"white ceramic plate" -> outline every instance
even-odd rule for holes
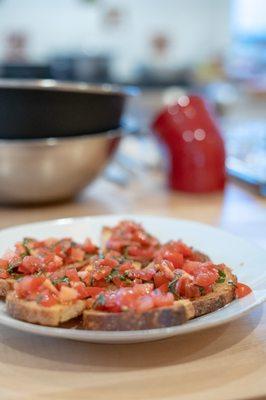
[[[18,226],[5,229],[0,232],[0,254],[2,254],[6,249],[25,236],[30,236],[38,238],[71,236],[78,241],[88,236],[98,243],[102,225],[113,225],[123,219],[132,219],[143,224],[146,229],[155,235],[163,242],[173,239],[182,238],[186,243],[207,254],[217,263],[224,263],[232,267],[239,279],[253,288],[253,293],[240,300],[236,300],[222,309],[215,312],[188,322],[180,326],[150,330],[122,332],[86,331],[71,329],[44,327],[15,320],[6,313],[4,302],[0,306],[0,323],[19,330],[31,333],[43,335],[91,342],[106,343],[123,343],[151,341],[187,333],[193,332],[222,324],[237,318],[266,300],[266,270],[265,265],[266,251],[233,235],[206,225],[190,221],[147,216],[116,215],[118,216],[103,216],[65,219],[48,221]]]

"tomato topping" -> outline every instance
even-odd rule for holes
[[[154,306],[157,307],[165,307],[170,306],[173,304],[174,300],[174,296],[171,292],[170,294],[169,292],[164,295],[161,294],[163,293],[159,290],[154,290],[151,295],[153,299]]]
[[[207,262],[203,263],[194,261],[186,261],[183,267],[183,270],[187,272],[189,274],[195,277],[194,283],[197,285],[201,286],[206,287],[215,283],[219,277],[219,273],[217,267],[214,266],[212,262]]]
[[[164,275],[168,280],[172,280],[174,277],[175,276],[173,270],[174,270],[174,266],[173,265],[170,261],[166,260],[162,260],[159,264],[156,264],[156,266]]]
[[[75,262],[79,262],[84,260],[85,255],[85,251],[78,247],[74,247],[70,249],[70,256],[72,261]]]
[[[83,246],[82,245],[84,251],[89,254],[96,254],[98,251],[98,247],[93,244],[91,240],[92,239],[86,238],[84,243]]]
[[[37,277],[33,276],[25,276],[25,277],[18,281],[15,285],[15,290],[18,296],[22,298],[26,298],[29,296],[34,296],[37,292],[41,285],[42,285],[46,278],[42,276]]]
[[[167,284],[169,283],[169,279],[167,278],[166,277],[163,272],[160,271],[155,274],[153,280],[154,278],[154,281],[155,287],[159,287],[166,283]]]
[[[153,259],[154,253],[158,248],[159,244],[158,240],[146,232],[141,225],[135,223],[131,221],[123,221],[111,230],[111,236],[108,241],[106,245],[108,250],[113,250],[122,254],[126,255],[128,258],[145,263]]]
[[[159,262],[163,260],[167,260],[171,262],[173,264],[174,268],[174,269],[182,267],[185,258],[187,258],[192,257],[193,253],[193,251],[181,241],[171,241],[161,247],[155,254],[155,262]]]
[[[236,298],[241,298],[247,296],[248,294],[252,293],[252,289],[247,285],[242,283],[237,283],[236,292]]]
[[[48,272],[53,272],[62,267],[63,265],[63,260],[60,256],[52,254],[47,254],[43,259],[43,265],[42,269]]]
[[[111,272],[112,268],[110,266],[104,265],[106,266],[97,266],[94,271],[93,274],[93,278],[96,280],[100,280],[108,276]]]
[[[113,312],[119,312],[126,311],[132,309],[138,312],[143,312],[148,311],[154,308],[159,307],[171,306],[174,301],[174,296],[170,293],[163,294],[160,290],[153,291],[153,284],[140,284],[134,286],[130,288],[122,288],[115,290],[111,291],[107,291],[96,296],[95,303],[94,301],[93,307],[98,310]]]
[[[95,298],[98,294],[104,292],[105,289],[100,287],[86,287],[86,291],[87,297],[91,297]]]
[[[198,297],[201,295],[200,290],[198,286],[194,285],[193,281],[194,280],[189,277],[183,276],[181,276],[176,285],[176,290],[179,296],[184,297],[189,299],[190,298]]]
[[[47,289],[48,290],[41,291],[43,292],[39,295],[39,299],[37,296],[37,302],[43,306],[48,307],[50,307],[56,304],[57,304],[57,300],[54,294],[52,293]]]
[[[162,284],[162,285],[158,287],[158,291],[159,290],[163,293],[167,293],[169,289],[169,284],[167,283],[166,283]]]
[[[27,274],[32,274],[42,269],[43,265],[43,261],[38,257],[34,256],[25,256],[23,259],[21,264],[19,265],[18,270],[19,272]]]
[[[65,274],[69,279],[71,281],[76,282],[80,282],[80,279],[76,269],[72,268],[68,270],[65,273]]]

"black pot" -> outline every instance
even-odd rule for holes
[[[0,138],[5,139],[17,139],[57,137],[65,137],[106,131],[120,127],[121,117],[125,103],[127,92],[112,85],[92,85],[80,83],[69,83],[47,80],[38,80],[34,81],[20,80],[0,80]]]

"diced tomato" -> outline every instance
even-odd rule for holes
[[[93,272],[93,277],[95,280],[99,280],[103,279],[108,276],[111,272],[112,271],[112,267],[108,265],[99,265],[101,266],[97,266]]]
[[[163,293],[167,293],[169,289],[168,288],[168,283],[166,283],[162,284],[162,285],[158,287],[158,291],[159,290]]]
[[[70,256],[73,262],[79,262],[84,260],[85,255],[85,251],[78,247],[72,247],[70,251]]]
[[[134,267],[132,263],[133,262],[124,262],[123,264],[119,266],[119,270],[120,274],[124,274],[126,271],[134,269]]]
[[[107,287],[111,284],[105,280],[107,279],[103,278],[99,280],[96,280],[96,282],[94,282],[93,286],[102,287],[102,288]]]
[[[169,283],[169,279],[167,278],[166,277],[164,273],[160,271],[156,273],[153,278],[155,286],[156,287],[158,288],[159,287],[166,283],[167,284]]]
[[[186,261],[183,266],[182,269],[188,273],[188,274],[193,275],[200,269],[203,263],[196,261]]]
[[[43,265],[43,260],[38,257],[32,256],[25,256],[23,259],[21,264],[19,265],[18,270],[19,272],[27,274],[32,274],[39,271],[43,268],[44,264]]]
[[[15,290],[18,296],[22,298],[26,298],[27,296],[36,294],[38,290],[45,280],[46,278],[42,276],[26,276],[20,280],[16,282],[15,286]]]
[[[128,270],[127,275],[130,279],[140,279],[144,281],[151,281],[155,274],[155,270],[146,268],[141,270],[140,269],[136,269]]]
[[[126,287],[128,286],[127,282],[126,282],[123,280],[121,280],[121,276],[117,275],[113,277],[112,280],[112,281],[116,287],[120,288],[121,287]]]
[[[87,297],[93,297],[93,298],[97,296],[100,293],[104,292],[105,289],[101,287],[86,287],[86,291]]]
[[[54,246],[54,252],[58,255],[64,259],[66,257],[67,253],[71,248],[72,244],[72,242],[71,238],[64,238],[57,242],[56,246]]]
[[[78,293],[78,297],[81,299],[84,299],[88,297],[89,297],[87,293],[87,289],[85,285],[81,282],[75,285],[75,291],[76,289]]]
[[[167,260],[171,262],[173,264],[174,268],[174,269],[182,267],[185,258],[192,256],[193,253],[191,249],[182,242],[180,241],[172,241],[164,245],[156,252],[155,257],[155,262],[159,262],[163,260]]]
[[[179,268],[182,267],[184,260],[183,254],[166,249],[164,250],[162,249],[155,259],[155,262],[161,262],[162,260],[166,260],[172,263],[173,269]]]
[[[201,262],[190,261],[186,261],[183,267],[184,270],[189,274],[194,276],[194,284],[198,285],[199,286],[206,287],[211,285],[215,283],[219,276],[218,269],[210,262],[201,263]]]
[[[211,285],[215,283],[218,278],[218,272],[216,271],[206,271],[202,270],[204,271],[199,271],[199,273],[195,276],[194,283],[199,286],[206,287]]]
[[[89,254],[96,254],[98,250],[97,246],[92,243],[91,239],[87,238],[86,238],[84,243],[83,246],[82,245],[84,251]]]
[[[147,283],[143,284],[136,284],[133,288],[133,290],[134,294],[139,295],[145,295],[151,293],[151,292],[154,288],[154,285],[151,283]]]
[[[158,267],[158,268],[165,276],[168,280],[172,280],[174,277],[175,276],[173,270],[174,270],[174,266],[173,265],[170,261],[166,260],[163,260],[159,263],[155,265]]]
[[[43,258],[43,262],[44,266],[43,269],[48,272],[53,272],[62,267],[63,265],[63,260],[60,256],[52,254],[48,254]]]
[[[191,278],[184,276],[182,276],[178,281],[176,286],[177,294],[178,294],[182,297],[184,297],[189,299],[191,298],[198,297],[201,295],[200,290],[198,286],[194,285],[193,281]]]
[[[242,283],[237,283],[236,294],[236,298],[241,298],[246,296],[251,293],[252,293],[252,289],[247,285]]]
[[[76,269],[72,268],[67,270],[66,270],[65,274],[69,279],[70,281],[75,282],[80,282],[80,279]]]
[[[153,300],[153,302],[155,307],[162,307],[171,306],[174,302],[174,295],[171,293],[161,294],[163,293],[159,290],[156,290],[151,293]]]
[[[57,300],[54,294],[49,291],[50,290],[46,290],[42,292],[39,297],[40,297],[40,300],[37,302],[41,305],[45,307],[50,307],[56,304],[57,304]]]
[[[114,250],[121,253],[134,260],[142,262],[147,262],[152,259],[155,251],[158,248],[159,244],[158,240],[147,233],[140,225],[130,221],[123,221],[111,230],[111,236],[108,241],[106,245],[109,250]]]

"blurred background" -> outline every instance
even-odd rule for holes
[[[144,137],[154,116],[165,102],[176,92],[182,90],[187,93],[197,92],[213,105],[226,143],[228,172],[259,186],[261,193],[265,193],[266,171],[266,0],[141,0],[0,0],[0,78],[42,78],[95,83],[116,83],[123,85],[140,87],[142,95],[134,97],[128,102],[126,115],[136,119]],[[131,156],[132,148],[139,146],[136,154],[147,153],[144,139],[141,143],[124,143],[124,150]],[[153,166],[158,161],[154,152],[148,161]],[[116,179],[114,171],[108,175]]]

